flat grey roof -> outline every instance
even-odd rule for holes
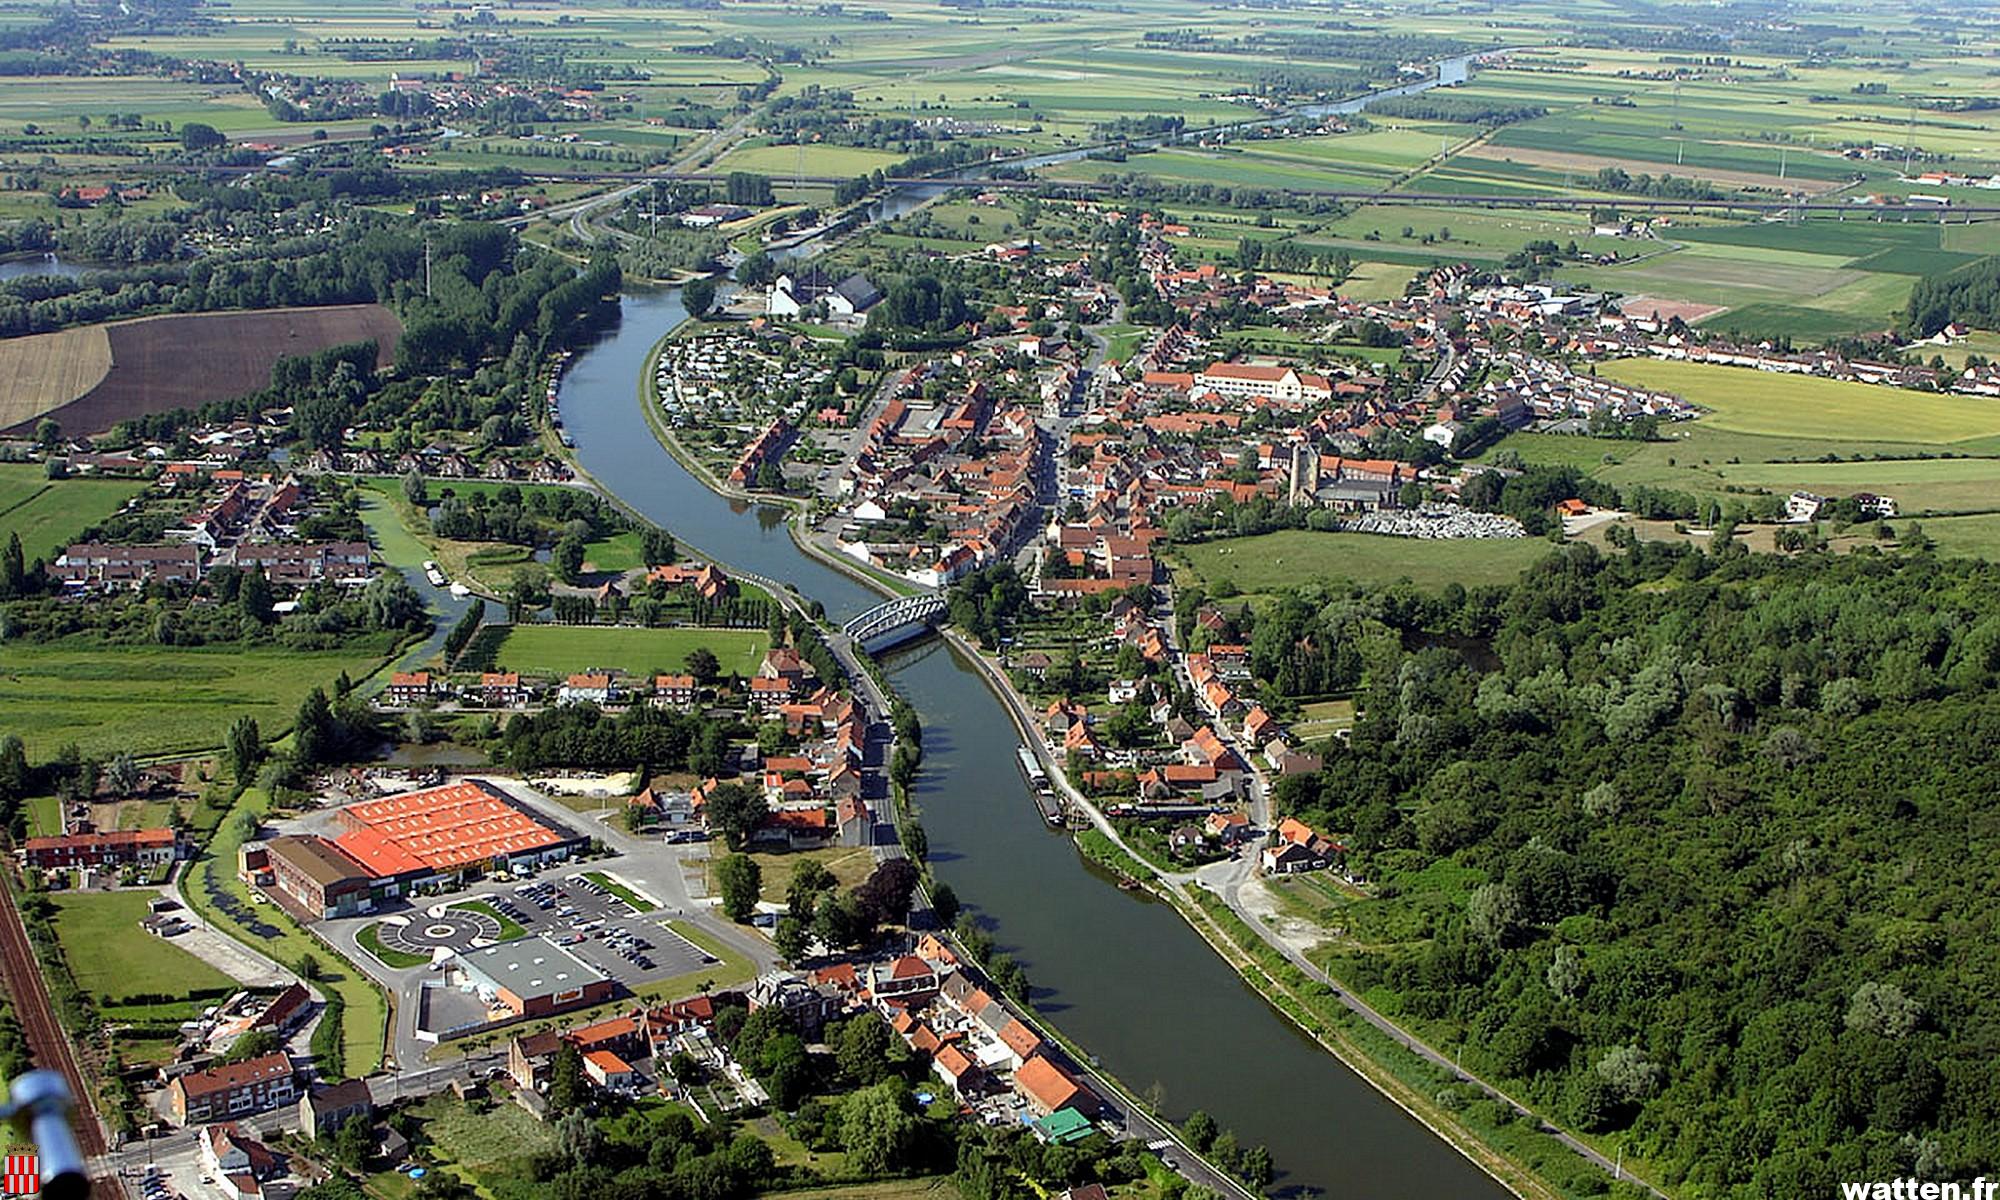
[[[494,990],[503,988],[523,998],[582,987],[609,980],[609,976],[568,949],[539,934],[496,945],[460,952],[458,961],[474,979]]]

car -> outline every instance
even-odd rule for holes
[[[635,965],[644,970],[652,971],[655,967],[654,962],[649,958],[642,956],[634,960]]]

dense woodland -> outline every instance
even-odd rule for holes
[[[1555,551],[1516,586],[1422,594],[1407,586],[1295,598],[1284,619],[1358,671],[1361,716],[1348,743],[1333,742],[1324,772],[1281,782],[1279,805],[1345,837],[1377,896],[1330,916],[1370,952],[1336,951],[1333,970],[1439,1044],[1465,1047],[1465,1062],[1588,1131],[1629,1131],[1621,1144],[1690,1196],[1762,1197],[1828,1195],[1836,1179],[1968,1178],[2000,1168],[1999,1008],[1988,980],[1999,946],[1991,919],[2000,779],[1990,749],[2000,737],[2000,567],[1926,555],[1717,555],[1656,543],[1608,557],[1585,545]]]
[[[1950,323],[1959,322],[1986,328],[2000,327],[2000,256],[1989,256],[1945,274],[1922,277],[1916,283],[1907,306],[1906,319],[1912,333],[1918,336],[1931,336]]]

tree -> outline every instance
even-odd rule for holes
[[[580,1111],[589,1097],[588,1083],[585,1077],[581,1053],[573,1043],[565,1041],[559,1048],[552,1064],[548,1097],[551,1107],[558,1112]]]
[[[233,779],[245,784],[254,778],[255,771],[265,752],[256,719],[247,715],[238,717],[229,727],[226,737],[226,751]]]
[[[892,1073],[893,1056],[904,1047],[886,1022],[872,1011],[864,1011],[840,1026],[838,1034],[831,1039],[836,1061],[843,1075],[856,1086],[868,1086],[879,1082]]]
[[[1495,947],[1503,948],[1512,944],[1525,926],[1520,899],[1513,889],[1503,884],[1483,884],[1473,891],[1467,901],[1467,926],[1475,936]]]
[[[413,505],[422,507],[428,504],[428,491],[426,479],[419,471],[411,470],[402,479],[401,488],[404,498]]]
[[[1217,1135],[1218,1129],[1215,1121],[1205,1110],[1197,1109],[1192,1111],[1183,1123],[1182,1131],[1190,1146],[1199,1153],[1206,1153]]]
[[[24,594],[27,582],[26,560],[18,530],[11,531],[4,552],[0,552],[0,599],[14,599]]]
[[[238,604],[245,619],[261,624],[269,623],[273,615],[273,594],[268,580],[261,570],[251,569],[243,575],[238,593]]]
[[[919,870],[907,857],[887,859],[878,865],[855,891],[856,898],[877,924],[891,923],[900,924],[907,920],[914,890],[919,881]]]
[[[698,646],[688,652],[684,658],[684,665],[689,673],[700,683],[704,685],[711,684],[719,677],[721,670],[720,662],[714,652],[705,646]]]
[[[787,914],[780,918],[773,932],[773,945],[781,958],[787,962],[795,964],[803,960],[811,944],[810,932],[807,923],[795,915]]]
[[[682,287],[682,302],[689,316],[698,319],[706,315],[715,301],[717,288],[713,280],[704,276],[691,279]]]
[[[675,539],[668,531],[649,525],[641,530],[642,561],[649,567],[670,564],[676,561],[678,554],[678,547]]]
[[[931,890],[931,904],[936,921],[940,928],[949,928],[955,924],[961,907],[959,899],[949,884],[940,882]]]
[[[557,541],[552,551],[550,567],[556,578],[565,584],[576,585],[581,575],[586,557],[586,545],[583,539],[573,534],[567,534]]]
[[[803,859],[794,865],[787,887],[787,901],[790,915],[802,922],[808,922],[812,919],[820,894],[837,886],[836,878],[817,859]]]
[[[141,780],[141,773],[135,759],[129,751],[120,751],[107,766],[104,779],[112,794],[122,797],[130,796],[138,790]]]
[[[204,151],[222,147],[226,140],[221,132],[212,125],[199,122],[188,122],[181,125],[180,138],[183,148],[190,151]]]
[[[309,769],[327,760],[334,750],[335,723],[330,704],[323,689],[314,687],[301,703],[293,728],[293,757],[302,769]]]
[[[761,891],[761,870],[756,862],[745,854],[735,853],[727,856],[717,863],[715,870],[724,912],[737,923],[747,923],[754,913]]]
[[[739,783],[731,782],[720,784],[712,790],[704,806],[707,822],[711,828],[723,834],[727,845],[734,850],[742,849],[751,835],[763,822],[769,809],[762,792]]]
[[[36,426],[36,441],[45,452],[52,454],[60,451],[62,444],[61,425],[53,418],[43,418]]]
[[[818,940],[830,950],[837,951],[855,945],[873,934],[872,924],[868,915],[852,893],[830,895],[817,905],[813,925],[814,933]]]
[[[1887,1039],[1901,1039],[1914,1032],[1924,1019],[1924,1009],[1920,1002],[1908,996],[1893,982],[1868,981],[1861,984],[1854,992],[1845,1015],[1845,1024],[1849,1029],[1865,1031]]]
[[[907,1169],[917,1144],[920,1124],[911,1108],[908,1090],[896,1081],[885,1081],[844,1097],[840,1103],[839,1140],[850,1169],[866,1176],[882,1176]]]
[[[367,1117],[356,1115],[341,1124],[335,1132],[332,1150],[334,1159],[351,1171],[362,1171],[371,1155],[373,1144],[372,1126]]]

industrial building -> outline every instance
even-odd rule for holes
[[[448,973],[465,989],[479,995],[484,1001],[517,1017],[539,1017],[610,1001],[617,987],[613,978],[567,949],[541,936],[533,936],[463,952],[451,958]]]

